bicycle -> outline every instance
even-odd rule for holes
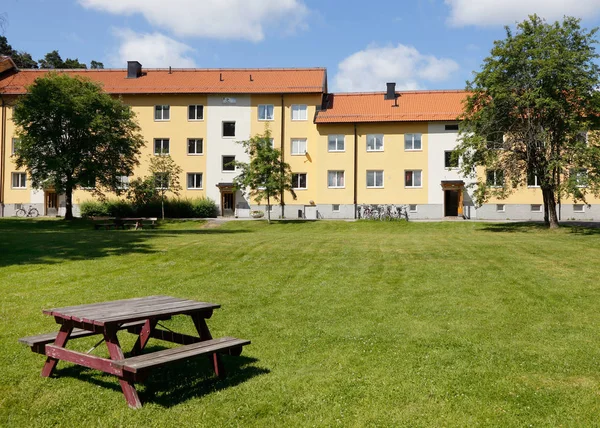
[[[39,215],[39,211],[35,208],[31,206],[28,207],[30,208],[26,211],[24,208],[20,208],[16,210],[16,216],[19,217],[23,218],[25,217],[29,218],[38,217]]]

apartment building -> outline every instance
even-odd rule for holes
[[[458,217],[488,219],[543,219],[541,191],[533,183],[503,200],[492,200],[479,208],[474,204],[468,180],[461,176],[450,155],[457,143],[459,118],[466,93],[462,91],[396,91],[392,83],[384,92],[328,94],[326,69],[322,68],[265,69],[144,69],[137,61],[130,61],[126,70],[66,70],[61,72],[84,76],[101,83],[108,94],[120,97],[134,109],[146,143],[135,176],[146,176],[149,156],[168,152],[184,171],[180,181],[185,185],[181,197],[208,197],[216,201],[221,215],[249,216],[251,210],[266,210],[232,187],[237,172],[230,161],[249,161],[239,142],[270,129],[274,146],[282,151],[283,158],[292,168],[296,200],[285,194],[285,214],[276,206],[271,207],[273,217],[284,215],[289,218],[354,218],[361,204],[385,204],[408,205],[411,218],[431,218]],[[31,189],[26,171],[15,168],[12,157],[17,140],[15,128],[11,118],[14,102],[36,78],[44,75],[47,70],[17,70],[8,58],[0,59],[0,93],[2,113],[0,135],[0,215],[12,216],[20,205],[32,205],[45,215],[61,215],[64,210],[64,197],[49,189]],[[600,204],[593,199],[590,206],[565,200],[561,205],[562,218],[600,219]],[[81,188],[74,192],[75,214],[81,201],[93,199],[92,188]],[[123,177],[123,186],[134,177]]]

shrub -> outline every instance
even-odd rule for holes
[[[142,217],[161,217],[161,202],[158,200],[149,201],[141,205],[136,205],[132,202],[125,200],[107,200],[105,201],[85,201],[81,203],[80,208],[82,217],[98,216],[127,217],[137,216]],[[165,216],[169,218],[208,218],[217,216],[217,208],[215,202],[209,198],[181,199],[165,199]]]

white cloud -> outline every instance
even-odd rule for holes
[[[140,62],[145,68],[165,68],[170,66],[183,68],[196,66],[195,61],[188,55],[194,51],[190,46],[172,39],[162,34],[158,33],[147,34],[143,33],[137,33],[129,29],[115,29],[112,33],[120,40],[120,44],[116,52],[112,54],[110,60],[111,66],[121,68],[126,67],[127,60],[135,60]]]
[[[423,55],[413,47],[400,44],[396,46],[381,47],[375,46],[370,46],[366,49],[355,53],[341,61],[338,66],[338,72],[334,78],[334,91],[384,91],[386,82],[397,82],[397,90],[423,89],[425,81],[438,82],[448,79],[459,67],[455,61],[445,58],[439,58],[429,55]]]
[[[264,39],[265,28],[283,27],[289,30],[304,26],[308,10],[301,0],[135,0],[78,0],[83,7],[120,15],[142,14],[151,25],[165,29],[180,37],[203,37],[223,39],[242,39],[254,41],[260,41]]]
[[[446,4],[450,6],[451,11],[447,22],[454,26],[478,26],[511,25],[518,21],[527,20],[528,15],[535,14],[549,21],[561,20],[565,15],[586,18],[600,14],[600,0],[490,0],[445,0]]]

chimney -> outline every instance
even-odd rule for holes
[[[137,61],[128,61],[127,64],[127,78],[129,78],[133,79],[138,78],[142,76],[142,65]]]
[[[384,97],[385,100],[394,100],[397,98],[396,95],[396,89],[395,91],[396,83],[394,82],[390,82],[386,84],[387,86],[387,91]]]

